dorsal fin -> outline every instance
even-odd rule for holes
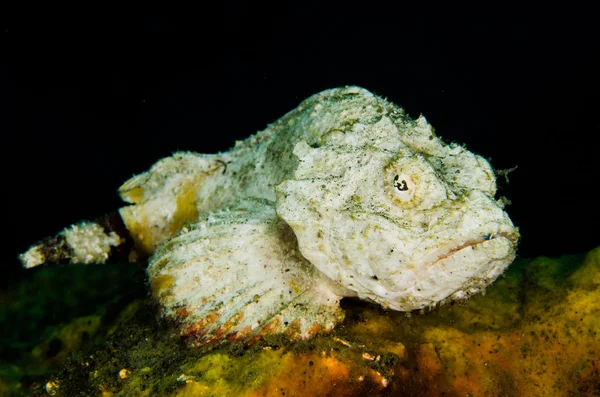
[[[331,283],[300,254],[293,231],[276,215],[273,203],[266,201],[247,201],[232,209],[209,215],[183,230],[156,252],[148,268],[154,294],[158,297],[166,315],[180,320],[181,334],[192,337],[192,343],[196,345],[219,342],[226,338],[233,341],[251,341],[272,333],[285,333],[291,338],[306,338],[320,331],[329,331],[344,317],[339,305],[340,296],[332,292]]]

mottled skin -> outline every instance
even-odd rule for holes
[[[131,179],[119,189],[123,199],[133,204],[119,210],[135,244],[131,259],[138,255],[151,255],[148,274],[166,315],[180,319],[181,329],[195,345],[218,343],[225,338],[250,341],[269,333],[284,332],[293,337],[308,337],[321,330],[329,330],[344,317],[337,302],[344,296],[358,296],[392,309],[406,311],[425,308],[449,299],[460,299],[480,290],[497,278],[514,258],[519,234],[495,197],[496,189],[494,172],[486,160],[455,144],[446,144],[435,135],[424,117],[412,121],[400,108],[359,87],[348,87],[325,91],[311,97],[263,131],[237,144],[230,151],[213,155],[178,153],[157,163],[149,171]],[[32,255],[35,246],[21,258],[28,267],[44,262],[44,258]]]

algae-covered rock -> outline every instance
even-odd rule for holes
[[[599,255],[600,249],[596,248],[588,254],[582,264],[574,265],[579,256],[556,258],[538,258],[525,267],[525,278],[521,280],[522,289],[521,320],[514,326],[495,331],[485,330],[466,332],[442,325],[435,327],[426,327],[424,338],[433,344],[445,369],[445,381],[449,382],[455,392],[489,396],[498,395],[539,396],[572,395],[597,395],[600,390],[600,378],[598,370],[598,358],[600,354],[600,293],[598,288],[590,288],[598,285],[600,266]]]
[[[87,329],[93,335],[71,354],[58,373],[51,376],[37,375],[37,382],[21,383],[21,394],[68,396],[79,395],[102,396],[349,396],[372,395],[427,396],[596,396],[600,391],[600,246],[587,254],[553,258],[519,259],[485,294],[460,304],[441,306],[427,313],[407,315],[362,302],[347,300],[341,302],[348,316],[333,333],[305,341],[294,341],[275,335],[252,345],[230,343],[216,348],[191,349],[173,332],[173,324],[158,318],[156,304],[142,295],[111,308],[77,317],[50,332],[32,351],[39,351],[40,364],[54,337],[66,341]],[[5,376],[0,382],[0,393],[20,394],[9,378]],[[18,366],[11,366],[13,374],[24,373]],[[9,366],[5,363],[2,374],[7,375]],[[62,360],[63,352],[54,359]]]
[[[68,356],[91,346],[96,340],[100,342],[106,338],[106,324],[113,323],[116,315],[132,296],[146,295],[141,266],[133,265],[125,266],[115,265],[91,266],[84,267],[59,266],[52,268],[41,268],[29,273],[30,277],[0,292],[0,395],[28,395],[34,390],[46,390],[48,374],[62,369]],[[50,384],[49,389],[58,390],[58,384]]]
[[[78,349],[92,336],[96,333],[100,325],[101,315],[91,315],[77,318],[68,324],[56,328],[51,333],[44,341],[35,347],[31,352],[33,359],[41,363],[47,363],[47,365],[51,365],[64,362],[70,353]]]

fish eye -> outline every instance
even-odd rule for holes
[[[407,191],[408,189],[407,183],[405,179],[400,180],[399,175],[395,175],[394,180],[394,187],[395,187],[400,191]]]
[[[401,201],[406,202],[411,201],[414,197],[416,185],[410,177],[409,175],[402,173],[394,174],[392,184],[393,182],[393,189],[390,189],[392,193],[393,197]]]

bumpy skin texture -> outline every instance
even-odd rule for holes
[[[343,316],[337,301],[344,296],[357,296],[391,309],[407,311],[422,309],[450,299],[461,299],[478,291],[496,279],[515,258],[518,233],[496,196],[495,174],[487,161],[458,145],[443,143],[423,117],[411,121],[401,108],[356,86],[328,90],[313,96],[267,128],[219,154],[178,153],[157,163],[147,172],[133,178],[120,188],[122,198],[132,204],[119,210],[139,255],[152,255],[148,270],[154,291],[168,316],[180,319],[182,333],[192,337],[193,344],[218,343],[226,337],[235,340],[250,340],[272,332],[286,332],[292,337],[308,337],[318,331],[331,329]]]

